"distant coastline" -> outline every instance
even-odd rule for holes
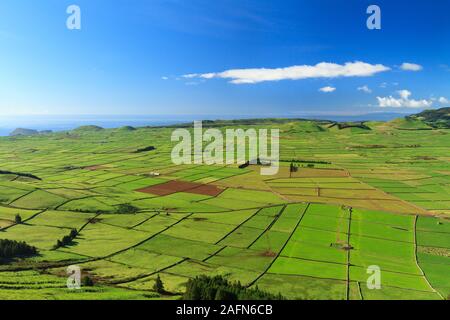
[[[85,125],[96,125],[105,128],[115,128],[123,126],[132,126],[136,127],[172,125],[184,123],[195,120],[230,120],[254,118],[256,116],[204,115],[157,116],[137,115],[34,115],[32,116],[8,116],[0,118],[0,136],[7,136],[17,128],[25,128],[40,131],[62,131],[71,130],[77,127]],[[406,116],[406,114],[394,113],[370,113],[372,114],[354,115],[308,115],[304,114],[292,115],[263,115],[257,118],[267,118],[271,117],[284,118],[300,118],[316,120],[347,121],[387,121]]]

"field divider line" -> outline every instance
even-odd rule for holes
[[[350,261],[351,251],[350,246],[351,226],[352,209],[350,206],[349,211],[348,227],[347,238],[347,247],[348,245],[347,254],[347,282],[346,295],[346,299],[347,301],[350,300],[350,268],[351,264]]]
[[[52,263],[46,263],[39,265],[33,265],[23,266],[7,269],[1,269],[0,272],[16,272],[20,271],[39,270],[46,270],[50,269],[61,268],[76,264],[77,265],[93,262],[103,259],[99,258],[91,257],[93,258],[88,258],[84,260],[70,261],[63,261]],[[61,251],[62,252],[68,253],[72,253],[73,252]],[[80,256],[86,256],[84,255],[75,253]]]
[[[389,198],[366,198],[368,197],[360,198],[354,197],[350,198],[346,197],[326,196],[320,196],[320,198],[330,199],[347,200],[368,200],[383,201],[400,202],[404,202],[406,201],[400,199],[400,198],[393,197],[387,194],[385,194],[389,196]],[[299,194],[285,194],[281,193],[282,195],[287,196],[303,196],[314,197],[313,195]],[[348,191],[348,189],[340,189],[343,190]],[[325,188],[319,188],[322,190]],[[409,204],[411,203],[405,202]]]
[[[122,226],[104,222],[101,221],[97,222],[102,225],[111,227],[115,228],[119,228],[128,231],[133,231],[139,233],[147,233],[147,231],[139,230],[130,229],[129,227]]]
[[[345,284],[347,280],[343,279],[331,278],[326,277],[322,277],[307,275],[297,274],[281,273],[267,272],[267,274],[274,275],[284,276],[293,277],[299,277],[311,279],[322,280],[329,280],[338,282],[341,284]],[[357,281],[353,281],[351,282],[355,282]]]
[[[66,201],[65,201],[61,203],[53,209],[56,211],[59,211],[59,208],[73,201],[82,200],[90,198],[102,197],[103,196],[104,198],[104,195],[99,194],[97,195],[87,195],[83,197],[71,199],[67,199],[66,197]],[[70,211],[69,209],[68,211]]]
[[[97,214],[92,217],[93,218],[88,219],[88,221],[83,225],[82,225],[78,231],[79,234],[87,225],[88,225],[93,221],[95,220],[93,219],[97,219],[102,213],[97,213]]]
[[[108,284],[113,285],[123,284],[128,283],[154,275],[165,271],[182,263],[190,259],[188,258],[183,258],[183,259],[177,262],[163,268],[157,270],[150,273],[141,275],[134,277],[121,280],[113,281],[108,283]]]
[[[270,204],[261,206],[246,208],[241,208],[235,209],[220,207],[224,209],[223,211],[218,211],[200,212],[196,212],[196,214],[206,214],[204,215],[210,214],[212,215],[222,213],[228,213],[237,211],[252,210],[258,210],[266,208],[278,207],[283,205],[283,203],[279,204]],[[174,210],[169,212],[176,214],[181,214],[192,213],[192,210],[180,211],[176,211]],[[294,202],[288,204],[307,204],[307,202],[303,201],[297,201],[299,202]],[[234,200],[230,198],[225,198],[223,199],[230,200]],[[155,211],[165,211],[161,209],[162,210],[152,210]],[[197,201],[197,203],[199,203],[203,200],[199,200],[201,201]],[[144,199],[149,199],[147,198],[141,198]],[[22,208],[25,209],[27,208]],[[141,211],[144,212],[146,211]]]
[[[228,247],[226,246],[224,246],[222,247],[211,255],[206,258],[202,260],[202,262],[206,262],[206,261],[220,253],[222,251],[226,248]]]
[[[213,244],[217,245],[238,229],[244,224],[247,222],[259,213],[264,208],[260,207],[262,208],[258,208],[258,210],[253,214],[241,223],[239,224],[229,232],[220,239],[215,243]]]
[[[158,213],[156,213],[147,218],[133,226],[128,229],[134,229],[134,228],[139,226],[145,223],[156,216],[160,215],[159,211]]]
[[[331,264],[335,265],[344,266],[343,267],[347,265],[346,263],[343,263],[328,261],[313,259],[309,259],[298,257],[292,257],[281,255],[278,256],[280,257],[287,258],[291,259],[307,261],[320,263],[325,264]],[[387,272],[397,274],[412,276],[417,277],[422,277],[422,275],[420,274],[414,274],[403,272],[388,270],[387,271]],[[360,268],[365,268],[364,266],[356,265],[352,265],[352,266]],[[253,249],[248,249],[251,250]]]
[[[361,300],[365,300],[364,299],[362,292],[361,285],[359,281],[355,282],[357,283],[358,291],[359,295]]]
[[[9,202],[8,201],[8,205],[10,205],[15,202],[35,192],[35,191],[42,190],[38,188],[37,188],[35,189],[34,189],[16,198]]]
[[[414,221],[414,247],[415,261],[416,265],[419,269],[421,271],[422,275],[426,282],[432,290],[434,292],[443,300],[446,300],[439,291],[436,290],[431,284],[427,278],[425,273],[421,267],[420,266],[418,260],[417,252],[418,248],[417,241],[417,225],[418,215],[416,215]]]
[[[292,277],[301,277],[313,279],[324,280],[329,280],[338,281],[343,283],[347,283],[345,279],[328,278],[306,275],[296,274],[278,273],[268,272],[268,274],[285,276]],[[383,287],[391,288],[395,289],[399,289],[407,291],[425,293],[431,294],[431,291],[420,290],[402,287],[384,285]],[[357,282],[359,281],[353,280],[351,282]]]
[[[277,253],[277,254],[264,271],[255,279],[246,286],[248,288],[255,284],[261,277],[265,275],[272,266],[275,261],[277,260],[281,253],[289,242],[295,232],[298,228],[303,218],[306,214],[308,209],[309,209],[310,204],[308,203],[304,209],[301,216],[300,216],[298,221],[295,227],[291,233],[290,234],[288,238],[280,249]]]
[[[92,257],[83,261],[78,261],[77,263],[78,265],[102,260],[106,260],[109,258],[126,251],[134,248],[140,245],[162,233],[184,220],[191,216],[193,213],[189,214],[171,225],[147,238],[132,246],[121,250],[103,257]],[[65,263],[56,263],[53,265],[38,266],[37,269],[51,269],[63,267],[72,265],[74,261],[70,261]],[[35,266],[31,266],[26,268],[22,268],[19,270],[30,270],[35,268]],[[4,270],[7,271],[9,270]]]
[[[288,205],[284,205],[277,215],[274,218],[271,222],[259,235],[256,239],[247,246],[247,249],[250,249],[252,245],[254,245],[263,235],[267,233],[281,216],[282,214],[285,210],[287,206]]]
[[[406,241],[400,240],[395,240],[378,237],[360,234],[354,233],[354,234],[359,236],[363,238],[373,239],[387,241],[391,242],[409,244],[413,244],[413,242]],[[303,228],[313,230],[327,232],[332,233],[335,231],[327,230],[322,228],[318,228],[309,226],[303,226]],[[306,243],[313,244],[315,243],[304,241]],[[358,219],[356,219],[359,221],[362,221]],[[343,232],[346,234],[347,234],[347,232]],[[382,225],[384,224],[380,224],[378,225]],[[437,247],[435,248],[439,248],[441,247]],[[446,247],[442,247],[440,248],[444,248]],[[327,216],[322,216],[325,217]]]
[[[114,256],[129,250],[137,247],[150,240],[174,226],[178,224],[193,215],[193,213],[191,213],[182,218],[174,223],[168,226],[162,230],[139,242],[134,245],[120,250],[114,253],[99,258],[99,260],[106,259],[110,258]]]
[[[218,168],[214,168],[205,172],[206,173],[210,174],[211,173],[215,173],[213,172],[219,171],[225,168],[226,168],[226,166],[222,166]],[[178,177],[181,179],[179,180],[187,181],[189,181],[184,179],[195,176],[199,174],[200,173],[194,173],[186,176]],[[193,168],[197,168],[202,167],[202,165],[199,165],[195,167]],[[184,171],[184,169],[183,169],[181,169],[175,172]],[[209,184],[211,183],[207,183],[205,184]],[[199,180],[198,178],[197,180]],[[194,180],[193,182],[195,182]]]
[[[15,226],[22,225],[27,225],[27,222],[33,219],[43,213],[47,211],[48,211],[48,209],[44,209],[34,214],[28,218],[22,221],[23,222],[18,224],[16,223],[15,223],[6,227],[0,229],[0,233],[1,232],[5,231]]]
[[[243,175],[249,173],[253,172],[251,171],[242,171],[244,172],[236,173],[235,174],[225,177],[221,177],[216,180],[212,182],[211,183],[215,184],[220,181],[227,179],[232,178]],[[225,168],[229,167],[227,166],[223,167]],[[220,186],[222,185],[217,185]]]
[[[222,222],[212,221],[207,220],[208,223],[217,225],[226,226],[235,226],[234,224],[226,223]],[[256,230],[262,230],[260,231],[264,230],[264,228],[260,228],[252,226],[246,226],[246,228]]]
[[[367,189],[363,189],[345,188],[340,188],[332,187],[334,188],[328,187],[320,187],[321,190],[329,190],[352,191],[373,191],[378,190],[375,188]],[[315,187],[307,187],[289,186],[290,187],[284,186],[271,186],[272,188],[289,189],[302,189],[313,190],[317,190],[317,186]]]
[[[293,257],[282,255],[280,253],[279,257],[282,258],[287,258],[297,260],[307,261],[311,262],[315,262],[325,264],[330,264],[342,266],[347,266],[347,264],[345,263],[335,262],[331,261],[327,261],[314,259],[310,259],[298,257]]]
[[[429,211],[409,201],[404,200],[398,197],[394,196],[387,192],[382,189],[382,188],[373,186],[368,183],[364,182],[366,185],[374,187],[377,190],[383,194],[384,194],[392,198],[392,199],[410,206],[419,210],[414,214],[420,214],[420,213],[424,214],[424,212],[429,213]],[[389,199],[384,199],[386,200],[381,199],[381,200],[386,201],[392,201]],[[408,180],[404,180],[402,181],[406,181]],[[371,199],[369,200],[373,200],[375,199]]]
[[[425,233],[431,233],[442,234],[446,234],[450,235],[450,232],[442,231],[436,231],[426,230],[418,229],[420,232]],[[433,246],[426,246],[429,247],[435,247]],[[441,248],[443,248],[442,246]]]

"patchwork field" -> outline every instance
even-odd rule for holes
[[[449,129],[423,130],[401,130],[384,123],[367,123],[371,130],[331,129],[328,124],[305,121],[288,121],[283,123],[248,126],[280,129],[280,170],[275,176],[261,176],[259,164],[240,169],[237,165],[175,165],[170,161],[172,128],[153,128],[94,130],[87,129],[37,136],[0,138],[0,179],[0,239],[23,241],[37,248],[40,254],[27,258],[0,262],[0,299],[177,299],[184,293],[186,281],[198,275],[221,275],[252,288],[256,287],[292,299],[370,300],[375,299],[447,299],[450,295],[450,198]],[[83,274],[93,279],[95,285],[77,290],[66,289],[66,268],[71,265],[80,265]],[[378,266],[381,271],[381,289],[370,289],[367,285],[369,266]],[[56,243],[73,230],[77,231],[76,237],[67,245],[55,247]],[[158,294],[152,289],[158,275],[163,281],[166,293]],[[291,162],[299,167],[295,173],[290,170]]]

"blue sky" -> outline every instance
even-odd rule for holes
[[[310,114],[361,114],[373,112],[412,112],[449,105],[450,95],[450,2],[445,0],[422,1],[304,0],[271,1],[263,0],[113,0],[3,0],[0,4],[0,114],[127,114],[172,115],[189,114],[266,116],[275,115],[292,116]],[[66,25],[66,7],[76,3],[81,9],[81,30],[67,30]],[[382,30],[368,30],[366,8],[375,3],[381,8]]]

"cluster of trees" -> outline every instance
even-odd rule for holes
[[[230,282],[222,276],[209,277],[202,275],[188,281],[186,291],[183,297],[186,300],[284,300],[284,297],[279,294],[275,295],[261,290],[257,287],[253,289],[249,289],[241,285],[241,282]]]
[[[37,247],[31,246],[24,242],[20,242],[12,240],[4,240],[0,239],[0,260],[5,259],[10,259],[20,257],[27,257],[32,256],[37,254]]]
[[[138,208],[133,206],[134,205],[128,204],[121,204],[119,205],[118,206],[117,213],[122,214],[134,214],[138,212],[139,210]]]
[[[57,240],[57,242],[53,248],[56,249],[72,244],[73,240],[77,237],[78,233],[79,232],[75,229],[72,229],[69,234],[69,235],[64,236],[61,240]]]

